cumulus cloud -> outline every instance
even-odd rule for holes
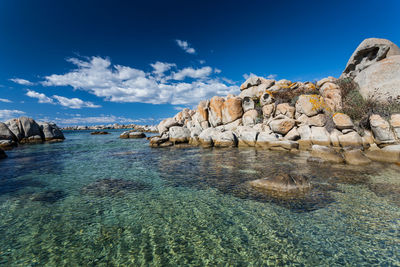
[[[0,98],[0,102],[8,103],[12,103],[12,101],[8,99],[2,98]]]
[[[0,110],[0,121],[5,121],[12,118],[19,117],[21,115],[25,114],[25,112],[18,110],[13,110],[3,109],[5,110]]]
[[[18,84],[23,85],[29,86],[35,84],[25,79],[17,78],[13,78],[9,80],[11,81]]]
[[[204,78],[208,77],[212,72],[212,68],[208,66],[206,66],[199,69],[190,68],[185,68],[176,73],[172,74],[174,75],[172,76],[174,80],[184,80],[186,77],[193,78],[197,79]]]
[[[277,78],[277,74],[271,74],[267,76],[267,79],[276,79]]]
[[[85,107],[88,108],[97,108],[101,107],[100,105],[96,105],[91,102],[87,101],[84,101],[78,98],[69,98],[61,96],[55,95],[51,98],[42,93],[40,93],[32,90],[28,90],[26,94],[29,97],[38,99],[38,102],[41,103],[58,104],[65,107],[73,109],[80,109]]]
[[[28,88],[26,95],[27,96],[29,97],[38,99],[38,102],[41,103],[45,103],[54,104],[54,102],[52,98],[46,96],[45,94],[36,92],[37,91],[29,90]]]
[[[67,98],[62,96],[54,95],[53,98],[55,98],[58,102],[61,105],[68,108],[75,109],[80,109],[84,107],[91,108],[97,108],[101,107],[100,105],[96,105],[91,102],[87,101],[84,101],[78,98]]]
[[[193,54],[196,52],[194,48],[190,47],[190,45],[187,41],[183,41],[178,39],[176,41],[179,47],[181,47],[186,53]]]
[[[176,64],[157,62],[151,65],[154,71],[148,73],[131,67],[118,65],[112,65],[110,60],[106,58],[96,57],[93,57],[82,60],[74,58],[67,60],[76,66],[76,68],[64,74],[55,74],[46,76],[42,84],[45,86],[70,86],[77,90],[83,90],[112,102],[136,102],[156,104],[162,104],[169,103],[175,105],[179,105],[194,104],[203,99],[210,98],[215,95],[226,95],[230,93],[239,93],[239,88],[235,85],[226,85],[223,80],[216,77],[211,67],[207,66],[198,69],[190,68],[174,71],[171,70]],[[188,77],[193,80],[187,81]]]

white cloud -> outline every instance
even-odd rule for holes
[[[149,64],[154,68],[153,73],[160,76],[163,76],[165,72],[169,70],[173,67],[176,67],[176,64],[170,63],[166,63],[157,61],[157,62],[153,64]]]
[[[83,60],[75,59],[69,59],[77,68],[65,74],[55,74],[45,77],[45,81],[41,82],[45,86],[70,86],[78,90],[83,90],[112,102],[136,102],[156,104],[163,104],[168,103],[176,105],[197,104],[200,100],[210,98],[215,95],[219,95],[223,96],[232,93],[239,93],[239,88],[235,85],[231,85],[227,86],[222,80],[216,77],[212,77],[213,73],[212,68],[208,66],[203,67],[199,69],[185,68],[176,72],[171,72],[171,68],[176,64],[156,62],[152,66],[154,70],[150,74],[138,69],[126,66],[112,65],[110,60],[106,58],[96,57]],[[190,82],[184,82],[184,78],[193,78],[194,80]],[[159,78],[162,73],[163,79]]]
[[[29,86],[35,84],[25,79],[18,78],[14,78],[9,80],[11,81],[18,84],[23,85]]]
[[[278,74],[271,74],[267,76],[267,79],[276,79],[277,75]]]
[[[11,110],[3,109],[5,110],[0,110],[0,119],[1,121],[5,121],[12,118],[18,117],[23,114],[25,114],[25,112],[18,110]]]
[[[221,74],[221,70],[217,68],[216,69],[215,67],[214,72],[219,74],[220,72]]]
[[[200,65],[201,64],[205,64],[207,62],[204,60],[199,60]]]
[[[176,73],[173,73],[172,79],[173,78],[175,80],[184,80],[186,77],[198,79],[201,78],[205,78],[209,76],[212,72],[212,68],[208,66],[206,66],[199,69],[195,69],[188,67],[189,68],[185,68]]]
[[[246,79],[246,80],[251,77],[256,76],[258,76],[253,73],[249,73],[251,74],[243,74],[244,79]]]
[[[80,109],[84,107],[91,108],[97,108],[101,107],[100,105],[96,105],[91,102],[80,100],[82,99],[76,98],[67,98],[62,96],[54,95],[53,98],[55,98],[58,102],[60,105],[73,109]]]
[[[8,103],[12,103],[12,101],[8,99],[0,98],[0,102]]]
[[[194,48],[190,47],[190,45],[187,41],[183,41],[178,39],[176,41],[179,47],[181,47],[186,53],[193,54],[196,52]]]
[[[30,90],[28,89],[26,96],[33,98],[37,98],[39,103],[45,103],[54,104],[54,103],[53,99],[50,98],[45,95],[46,94],[35,92],[37,91]]]

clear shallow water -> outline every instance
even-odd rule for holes
[[[169,266],[183,265],[236,266],[285,265],[308,266],[363,265],[400,266],[400,166],[374,163],[367,167],[307,164],[305,155],[250,149],[206,149],[196,148],[180,149],[174,148],[150,149],[146,140],[119,139],[117,130],[110,135],[92,136],[87,132],[66,132],[66,141],[61,143],[23,146],[8,152],[9,158],[0,162],[0,265],[9,266],[119,266],[136,265]],[[301,200],[276,199],[249,188],[248,181],[272,175],[280,171],[292,171],[310,176],[314,189]]]

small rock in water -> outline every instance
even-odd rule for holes
[[[33,195],[30,199],[33,201],[36,201],[48,203],[54,203],[59,200],[65,197],[66,195],[63,191],[59,190],[46,190],[48,191],[38,193]]]
[[[312,187],[307,176],[290,173],[280,173],[272,177],[251,181],[249,184],[257,189],[265,190],[267,193],[270,192],[275,195],[284,197],[285,196],[290,196],[300,194],[300,195],[306,193]]]
[[[106,196],[121,196],[130,191],[138,191],[147,190],[151,189],[151,185],[143,182],[137,181],[130,181],[122,179],[115,179],[105,178],[107,179],[102,179],[94,182],[88,185],[83,187],[81,191],[82,194],[92,195],[101,197]]]
[[[91,135],[106,135],[111,133],[104,131],[94,131],[96,132],[91,132]]]

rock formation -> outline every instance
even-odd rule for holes
[[[11,119],[4,123],[0,122],[0,148],[7,149],[11,149],[19,144],[30,143],[41,143],[45,141],[61,141],[65,139],[63,134],[56,124],[44,122],[37,122],[31,118],[25,117],[19,117],[21,118]]]
[[[400,51],[399,47],[390,41],[385,39],[370,38],[363,41],[354,52],[349,60],[341,77],[348,77],[353,79],[359,85],[361,94],[365,99],[372,98],[377,101],[384,102],[388,100],[396,101],[400,104]]]
[[[184,109],[173,117],[163,120],[158,126],[159,136],[150,138],[150,147],[165,147],[180,143],[206,147],[222,147],[245,146],[276,150],[292,151],[309,150],[313,158],[334,163],[365,164],[373,160],[400,162],[400,119],[400,114],[391,114],[391,117],[383,117],[378,114],[367,114],[369,128],[362,128],[359,121],[353,121],[350,116],[341,112],[343,104],[341,83],[335,77],[328,77],[315,82],[293,82],[285,79],[277,81],[253,76],[240,85],[240,95],[215,96],[208,100],[202,100],[194,110]],[[347,65],[341,79],[353,78],[361,84],[361,80],[356,78],[367,74],[369,80],[375,78],[369,75],[382,65],[396,61],[400,51],[398,47],[389,41],[380,39],[367,39],[354,52]],[[391,83],[395,76],[400,78],[400,69],[386,70],[383,66],[380,75],[383,84]],[[400,95],[400,82],[393,88],[394,95]]]

